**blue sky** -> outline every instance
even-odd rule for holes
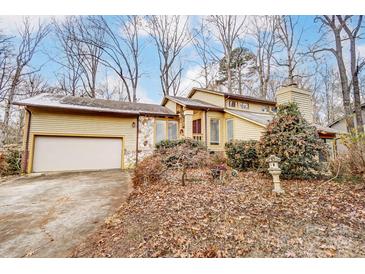
[[[159,75],[159,64],[157,52],[152,40],[148,35],[141,35],[141,41],[146,44],[142,53],[141,58],[142,64],[141,68],[143,75],[139,83],[139,96],[142,101],[159,103],[162,98],[162,94]],[[56,47],[54,34],[51,33],[43,42],[41,47],[32,62],[35,67],[43,65],[41,72],[42,76],[51,85],[56,83],[55,75],[60,68],[60,65],[51,60],[49,56],[57,57],[60,54]],[[194,85],[187,75],[192,75],[192,73],[197,67],[196,58],[192,45],[188,45],[182,52],[182,57],[184,68],[182,84],[182,89],[185,90],[190,88]],[[303,46],[315,42],[319,36],[318,31],[319,27],[319,23],[314,24],[314,16],[299,16],[299,28],[304,28],[303,39]],[[5,32],[16,35],[16,27],[21,21],[21,17],[2,16],[0,19],[0,25]],[[193,28],[199,22],[200,16],[191,16],[190,21]],[[105,69],[100,69],[100,79],[105,77]],[[35,17],[31,20],[37,21],[40,17]],[[47,20],[49,17],[42,18],[41,20]],[[112,72],[108,72],[108,75],[112,75]],[[112,16],[107,19],[111,20]],[[250,47],[248,43],[246,46]]]

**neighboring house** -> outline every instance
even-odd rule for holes
[[[347,126],[346,121],[344,117],[342,117],[338,119],[329,124],[329,127],[342,132],[348,132],[347,130]],[[365,103],[361,105],[362,118],[363,120],[364,126],[365,128]],[[353,119],[355,127],[357,126],[356,118],[355,116],[355,112],[354,110]]]
[[[152,152],[156,143],[162,140],[187,137],[202,141],[206,144],[209,150],[216,151],[224,151],[224,143],[235,139],[244,140],[258,140],[275,113],[277,104],[296,102],[303,115],[309,122],[313,124],[313,114],[311,94],[292,85],[281,89],[277,93],[277,100],[273,101],[205,89],[195,88],[185,97],[166,96],[163,100],[161,105],[134,103],[46,94],[42,94],[16,103],[17,105],[24,106],[26,111],[23,141],[24,149],[24,171],[28,173],[33,172],[122,168],[132,167],[139,160]],[[320,136],[324,141],[329,143],[332,149],[336,134],[335,130],[316,125]]]
[[[348,133],[346,120],[345,117],[342,117],[338,119],[329,124],[329,127],[335,130],[340,133]],[[347,148],[342,144],[341,144],[340,140],[337,140],[336,147],[337,145],[337,151],[341,153],[342,152],[346,152],[347,150]],[[361,105],[361,109],[364,129],[365,127],[365,103]],[[356,129],[357,124],[355,115],[355,111],[353,111],[353,119],[355,127]]]

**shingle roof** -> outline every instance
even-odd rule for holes
[[[196,99],[189,98],[185,97],[173,96],[165,96],[166,99],[169,99],[179,104],[192,108],[203,109],[218,110],[223,111],[223,108],[220,107],[203,101]],[[165,103],[165,98],[164,101]]]
[[[112,113],[133,115],[146,114],[168,116],[174,116],[175,114],[167,108],[163,106],[155,104],[134,103],[92,98],[59,95],[46,93],[44,93],[33,97],[16,102],[13,104],[27,106],[66,109],[87,111],[91,112]]]

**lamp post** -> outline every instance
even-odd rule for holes
[[[278,164],[281,160],[280,158],[275,156],[276,155],[270,155],[266,160],[269,164],[268,172],[272,175],[273,179],[274,187],[273,192],[280,193],[284,193],[284,191],[281,187],[280,183],[280,179],[279,177],[281,173],[281,169],[280,169]]]

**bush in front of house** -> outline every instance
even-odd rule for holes
[[[159,143],[157,148],[152,155],[142,160],[135,169],[134,173],[133,182],[134,186],[138,186],[148,184],[153,184],[163,180],[168,182],[167,171],[175,171],[179,172],[182,185],[186,185],[186,177],[189,170],[208,166],[210,158],[209,153],[204,145],[191,139],[180,139],[182,140],[170,141],[164,141]]]
[[[330,166],[332,173],[339,177],[341,179],[348,181],[360,181],[365,182],[365,133],[357,133],[355,131],[348,135],[343,135],[341,138],[342,143],[346,146],[347,150],[346,152],[338,155],[335,159],[330,162]]]
[[[170,140],[165,140],[158,142],[155,146],[157,150],[161,150],[165,149],[178,147],[182,145],[183,145],[190,148],[199,148],[204,149],[205,147],[205,145],[200,141],[195,140],[190,138],[182,138],[184,139]]]
[[[257,169],[259,164],[257,152],[257,141],[254,140],[244,141],[235,140],[225,144],[225,149],[227,160],[228,165],[235,169],[242,171]]]
[[[266,158],[273,154],[281,159],[280,166],[283,178],[291,178],[306,179],[320,177],[322,173],[323,165],[319,160],[319,154],[327,155],[328,151],[327,147],[319,137],[316,128],[308,123],[303,117],[295,103],[289,103],[278,107],[277,113],[267,127],[258,144],[258,152],[259,162],[261,170],[266,171],[267,167]]]
[[[151,155],[146,157],[141,161],[139,162],[134,170],[134,174],[132,180],[133,185],[135,188],[143,185],[150,184],[154,184],[160,181],[164,173],[167,169],[163,164],[162,161],[160,153],[155,152]]]
[[[21,154],[22,156],[21,148],[17,145],[7,145],[0,149],[0,176],[7,176],[20,174],[21,170]]]

